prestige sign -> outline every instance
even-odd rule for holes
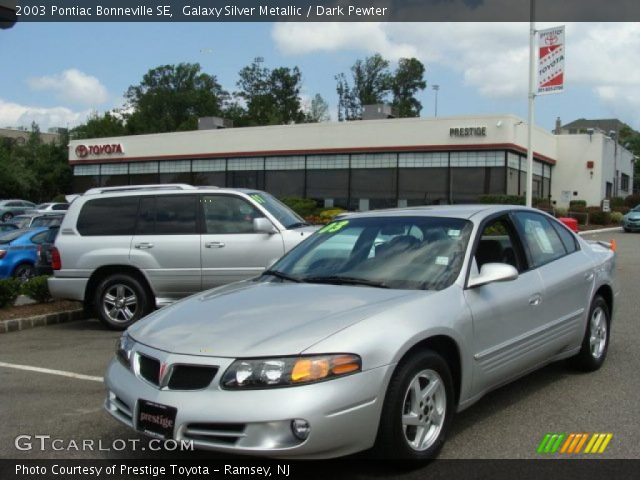
[[[450,137],[458,137],[479,136],[483,136],[483,137],[487,135],[487,126],[481,126],[479,127],[460,127],[450,128]]]
[[[84,158],[90,155],[96,155],[94,156],[105,155],[120,154],[124,153],[123,149],[122,144],[113,144],[91,145],[85,145],[81,144],[76,146],[75,151],[76,156],[80,158]]]

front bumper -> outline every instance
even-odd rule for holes
[[[640,222],[636,222],[627,221],[623,222],[623,227],[627,230],[636,231],[640,231]]]
[[[209,387],[201,390],[183,391],[160,389],[135,374],[115,359],[110,364],[104,379],[108,390],[105,408],[113,417],[137,431],[138,400],[142,399],[177,408],[174,437],[177,441],[193,441],[193,447],[237,454],[246,454],[284,458],[328,458],[346,455],[372,447],[376,437],[386,386],[393,367],[386,366],[329,381],[303,386],[259,390],[237,391],[222,390],[218,382],[233,359],[167,354],[138,344],[136,348],[148,355],[161,356],[163,362],[218,365],[219,370]],[[303,419],[310,423],[310,434],[305,441],[300,440],[291,432],[292,419]]]

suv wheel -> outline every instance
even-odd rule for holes
[[[99,320],[108,327],[115,330],[123,330],[150,312],[150,300],[145,288],[136,278],[128,275],[112,275],[103,280],[97,287],[94,300]]]
[[[383,408],[375,449],[378,457],[386,458],[424,460],[435,458],[442,447],[454,413],[454,399],[453,383],[449,367],[442,357],[431,351],[425,351],[411,357],[400,365],[394,374],[388,388]]]
[[[570,359],[570,362],[574,367],[584,371],[594,371],[600,368],[604,364],[608,349],[610,334],[610,314],[606,301],[600,296],[596,296],[593,300],[590,308],[585,335],[583,339],[581,350],[578,354]]]
[[[31,278],[35,276],[35,268],[30,264],[25,263],[18,265],[15,269],[13,273],[13,277],[17,279],[23,284]]]

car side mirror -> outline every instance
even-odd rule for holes
[[[255,232],[258,233],[274,234],[278,232],[274,225],[272,224],[270,220],[265,217],[253,218],[253,227]]]
[[[518,272],[516,268],[511,265],[503,263],[486,263],[481,268],[480,273],[476,276],[469,279],[468,285],[469,289],[496,282],[501,282],[514,280],[518,278]]]

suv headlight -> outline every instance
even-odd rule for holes
[[[118,359],[125,367],[130,368],[132,352],[135,342],[126,332],[118,339],[116,346],[116,356]]]
[[[300,385],[323,381],[361,371],[361,360],[359,356],[351,354],[330,354],[324,355],[254,359],[238,359],[226,371],[221,382],[222,387],[226,389],[259,389]]]

